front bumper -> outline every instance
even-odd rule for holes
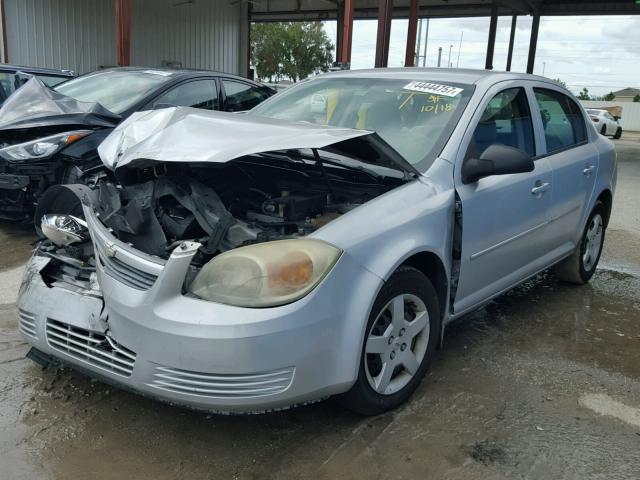
[[[58,166],[55,162],[48,160],[41,162],[34,161],[13,163],[0,159],[0,219],[15,220],[31,220],[37,199],[55,180]]]
[[[158,276],[153,280],[125,269],[123,265],[132,267],[132,251],[89,220],[97,255],[105,261],[105,249],[120,261],[97,268],[103,299],[94,292],[80,292],[45,283],[40,273],[50,260],[36,253],[28,265],[19,300],[20,329],[24,338],[38,350],[116,384],[171,403],[218,412],[252,413],[280,409],[321,399],[348,390],[356,378],[364,330],[371,306],[382,280],[357,264],[345,253],[334,269],[314,291],[299,301],[279,307],[256,309],[227,306],[182,295],[184,278],[195,250],[177,248],[165,265],[137,265],[157,270]],[[141,283],[138,278],[147,278],[151,285]],[[138,262],[148,261],[138,256]]]

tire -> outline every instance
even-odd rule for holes
[[[620,127],[618,127],[615,134],[614,133],[613,139],[620,139],[622,134],[622,128]]]
[[[606,136],[607,132],[607,130],[606,125],[602,125],[602,129],[601,127],[600,133],[601,135]]]
[[[559,279],[566,282],[580,285],[588,282],[595,272],[598,262],[600,258],[604,241],[606,227],[605,223],[606,211],[604,204],[598,201],[594,207],[588,219],[580,241],[573,254],[565,259],[554,267],[554,272]]]
[[[393,274],[380,291],[374,303],[367,325],[361,353],[357,380],[350,390],[335,399],[345,407],[361,415],[376,415],[397,407],[406,401],[419,385],[429,365],[438,343],[440,332],[440,308],[436,292],[431,282],[423,273],[416,269],[402,266]],[[398,306],[400,301],[404,307],[402,317],[393,315],[394,306]],[[407,316],[414,317],[407,322]]]

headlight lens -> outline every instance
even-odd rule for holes
[[[69,215],[47,214],[42,217],[41,224],[41,229],[44,235],[59,246],[64,246],[79,242],[85,241],[89,239],[89,235],[86,222],[79,218]]]
[[[58,134],[23,143],[10,146],[0,149],[0,156],[7,160],[17,160],[40,159],[49,157],[62,148],[92,133],[90,130],[80,130],[68,132]]]
[[[269,242],[242,247],[218,255],[203,267],[189,287],[189,291],[196,296],[209,301],[245,307],[267,307],[285,304],[298,300],[314,289],[332,268],[342,253],[340,249],[322,241],[311,239],[295,239]]]

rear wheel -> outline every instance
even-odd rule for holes
[[[580,242],[572,255],[561,262],[554,267],[554,272],[558,278],[569,283],[580,284],[587,283],[595,272],[602,250],[606,228],[605,223],[605,207],[601,202],[597,202],[589,217]]]
[[[352,411],[365,415],[375,415],[396,407],[404,403],[418,386],[427,369],[437,345],[440,329],[440,315],[438,299],[435,290],[427,277],[419,271],[410,267],[400,267],[382,288],[375,302],[367,325],[357,380],[350,390],[336,399]]]
[[[622,134],[622,128],[620,127],[619,126],[616,130],[616,132],[613,137],[615,139],[620,139]]]

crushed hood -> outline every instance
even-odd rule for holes
[[[38,78],[33,77],[7,99],[0,109],[0,130],[17,129],[62,125],[81,125],[89,127],[114,127],[121,120],[120,116],[110,111],[98,103],[82,102],[62,94],[48,87]]]
[[[103,163],[112,170],[128,165],[133,166],[139,161],[148,160],[166,162],[202,162],[223,163],[248,155],[279,150],[328,147],[348,140],[359,139],[367,151],[374,150],[385,157],[386,161],[405,171],[415,171],[408,163],[376,134],[370,131],[320,126],[312,124],[284,121],[250,115],[208,111],[186,107],[173,107],[149,112],[136,112],[111,132],[98,148]]]

